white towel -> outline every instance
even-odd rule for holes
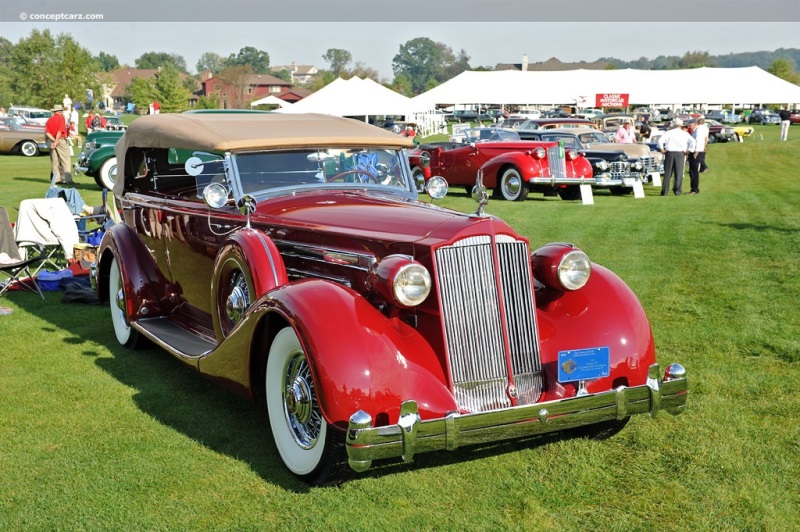
[[[79,235],[76,223],[70,210],[62,198],[47,198],[45,199],[30,199],[24,200],[20,203],[18,219],[15,228],[15,240],[19,243],[21,255],[25,255],[25,242],[33,242],[45,245],[61,245],[67,259],[73,259],[74,245],[79,243]]]

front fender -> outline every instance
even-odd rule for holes
[[[416,399],[422,418],[438,418],[458,408],[447,386],[443,368],[430,346],[416,330],[401,320],[385,316],[355,291],[332,282],[321,280],[306,280],[270,292],[267,303],[286,317],[298,333],[312,368],[320,405],[327,422],[344,428],[352,414],[359,410],[367,411],[379,426],[398,422],[400,404],[405,400]]]
[[[495,188],[502,169],[507,166],[514,166],[520,171],[521,177],[525,180],[535,177],[544,177],[542,160],[536,159],[529,155],[523,152],[509,152],[496,156],[485,163],[482,167],[484,174],[484,184],[490,188]]]
[[[103,163],[110,158],[115,156],[114,146],[101,146],[93,151],[88,158],[86,165],[87,167],[87,175],[92,175],[98,172]]]
[[[642,306],[630,288],[617,276],[609,270],[593,263],[590,281],[582,289],[558,294],[549,289],[537,290],[537,312],[542,362],[548,382],[557,383],[558,371],[558,355],[559,351],[597,347],[610,347],[610,376],[589,383],[587,388],[590,393],[604,391],[620,385],[632,386],[646,383],[648,367],[655,362],[654,340],[648,319]],[[568,386],[550,388],[544,400],[553,399],[574,394],[574,387]]]

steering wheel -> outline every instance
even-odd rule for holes
[[[373,174],[365,170],[354,168],[355,169],[346,170],[334,175],[325,181],[329,183],[334,181],[346,175],[351,174],[361,174],[366,175],[369,181],[376,184],[381,184],[381,181]]]

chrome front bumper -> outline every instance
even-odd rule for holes
[[[527,183],[538,185],[548,185],[552,186],[559,185],[570,185],[593,184],[597,181],[593,178],[560,178],[550,177],[546,178],[542,177],[543,178],[531,178],[527,179]]]
[[[618,388],[607,392],[551,401],[494,411],[469,414],[449,413],[443,419],[421,420],[415,400],[402,402],[398,424],[373,428],[371,415],[360,410],[351,416],[346,436],[346,443],[349,465],[356,471],[366,471],[376,459],[400,457],[406,462],[411,462],[415,453],[442,450],[453,450],[462,446],[513,439],[614,420],[621,420],[633,415],[648,413],[654,418],[661,409],[675,415],[682,413],[686,405],[688,386],[684,368],[679,364],[670,364],[661,380],[659,364],[654,364],[649,367],[647,383],[643,386]]]
[[[79,166],[79,164],[74,162],[73,167],[73,174],[81,175],[85,174],[88,170],[88,167],[84,166]]]

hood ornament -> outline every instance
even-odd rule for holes
[[[473,217],[485,217],[484,210],[485,206],[488,204],[489,196],[488,192],[483,183],[483,170],[481,169],[477,172],[476,183],[471,193],[473,199],[478,203],[478,207],[474,214],[469,215]]]

